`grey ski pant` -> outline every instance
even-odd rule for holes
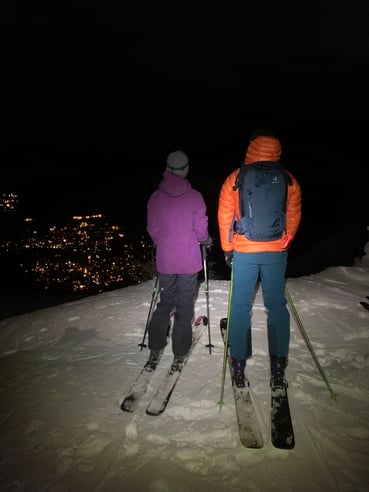
[[[159,273],[159,279],[160,299],[154,312],[148,327],[149,350],[154,350],[164,348],[167,342],[167,337],[170,320],[170,313],[175,309],[172,335],[172,350],[175,355],[181,356],[187,353],[192,343],[192,323],[194,315],[194,305],[198,290],[198,273],[188,274],[165,274]]]

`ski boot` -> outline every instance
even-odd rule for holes
[[[245,370],[246,361],[242,360],[232,359],[232,380],[234,385],[238,388],[243,388],[246,386],[247,382],[244,372]]]
[[[148,360],[145,365],[144,368],[146,372],[150,372],[155,370],[163,354],[164,350],[165,349],[155,349],[150,351],[150,354]]]

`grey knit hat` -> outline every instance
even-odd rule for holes
[[[188,156],[182,151],[178,150],[170,153],[167,158],[167,165],[166,169],[179,176],[186,177],[189,169]]]

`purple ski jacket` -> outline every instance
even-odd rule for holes
[[[152,193],[147,205],[147,230],[153,242],[156,246],[156,268],[159,273],[170,274],[189,274],[199,272],[202,268],[202,257],[199,242],[204,241],[208,238],[208,218],[206,214],[206,207],[203,197],[200,192],[194,190],[188,180],[165,169],[163,179],[159,185],[157,190]]]

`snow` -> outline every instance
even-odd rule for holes
[[[308,491],[365,492],[369,481],[369,312],[358,303],[369,294],[369,242],[365,249],[366,255],[353,266],[329,268],[317,274],[287,280],[287,287],[317,359],[316,363],[291,311],[291,341],[289,365],[287,373],[291,411],[295,430],[296,445],[293,450],[277,450],[270,443],[270,390],[265,315],[260,288],[257,293],[253,313],[253,357],[248,363],[247,371],[261,422],[265,444],[261,450],[246,449],[240,445],[229,375],[225,378],[224,405],[219,405],[223,363],[223,349],[218,321],[227,315],[229,281],[209,280],[210,337],[213,346],[210,354],[207,328],[193,352],[173,394],[165,413],[157,417],[146,415],[145,408],[172,359],[170,343],[139,409],[133,414],[120,411],[120,403],[147,358],[147,348],[140,347],[152,295],[153,281],[5,319],[0,324],[0,419],[1,429],[0,480],[2,492],[130,491],[165,492]],[[202,282],[196,303],[196,314],[207,314],[205,288]]]

